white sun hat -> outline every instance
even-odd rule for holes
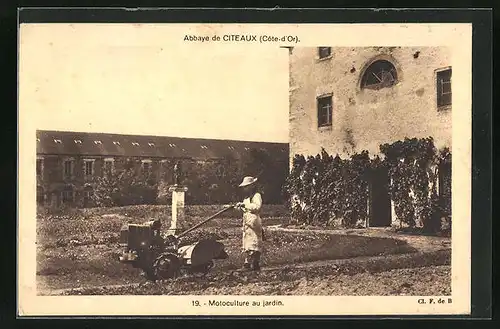
[[[242,187],[250,185],[256,182],[259,179],[249,176],[245,176],[243,180],[239,185],[239,187]]]

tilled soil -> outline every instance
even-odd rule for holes
[[[230,274],[226,276],[216,276],[209,278],[188,278],[156,283],[146,283],[127,286],[117,286],[97,287],[73,291],[62,292],[63,295],[181,295],[324,295],[339,296],[343,295],[356,296],[377,296],[420,295],[424,296],[439,295],[451,295],[451,266],[429,266],[410,269],[406,268],[380,272],[376,273],[364,272],[351,275],[347,274],[330,274],[314,277],[305,276],[290,280],[284,280],[260,274],[245,275],[239,274]],[[228,276],[234,277],[227,280]]]
[[[368,229],[344,230],[267,228],[262,261],[263,269],[259,274],[243,274],[234,271],[244,262],[241,252],[241,229],[233,219],[222,219],[213,226],[197,230],[185,237],[185,243],[192,243],[204,238],[214,238],[224,243],[229,258],[218,262],[207,276],[200,278],[190,276],[155,283],[147,282],[141,275],[141,271],[118,261],[121,250],[118,243],[119,229],[123,222],[130,222],[130,214],[102,216],[91,214],[62,220],[51,218],[40,220],[37,224],[37,290],[40,295],[184,295],[188,294],[299,295],[441,295],[449,293],[451,285],[450,265],[451,251],[449,238],[403,235],[386,230]],[[144,218],[135,218],[135,222],[141,222]]]
[[[119,256],[122,250],[118,243],[110,242],[103,244],[81,243],[83,241],[71,240],[68,245],[56,247],[52,245],[39,245],[37,259],[37,281],[41,294],[48,290],[95,286],[138,283],[143,280],[140,275],[141,271],[118,261]],[[328,234],[317,232],[286,232],[269,230],[265,243],[265,249],[261,264],[265,267],[296,265],[326,260],[336,260],[354,258],[361,256],[387,256],[397,254],[415,253],[417,250],[401,240],[385,237],[374,237],[350,236],[339,234]],[[237,228],[221,230],[201,230],[188,237],[187,243],[191,243],[203,238],[212,237],[218,239],[225,244],[229,258],[217,262],[213,272],[227,272],[237,269],[243,262],[243,255],[241,251],[241,231]]]
[[[388,257],[370,257],[347,260],[327,261],[322,261],[279,267],[264,268],[260,273],[249,273],[234,271],[214,272],[202,277],[188,276],[154,283],[148,282],[120,285],[92,287],[52,291],[51,294],[75,295],[159,295],[214,294],[239,294],[258,295],[263,293],[269,295],[303,294],[316,295],[321,294],[332,295],[352,294],[358,292],[362,295],[380,294],[385,295],[418,294],[442,295],[449,291],[451,277],[449,271],[451,255],[449,251],[444,250],[431,253],[419,253],[404,255],[395,255]],[[374,280],[374,284],[369,283]]]

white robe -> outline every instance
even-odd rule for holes
[[[243,200],[244,205],[243,214],[243,249],[246,251],[252,250],[255,251],[262,251],[262,224],[260,215],[260,211],[262,206],[262,198],[260,193],[256,193],[251,197],[249,197]]]

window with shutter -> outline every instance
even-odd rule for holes
[[[452,104],[452,96],[451,81],[452,69],[451,68],[444,70],[436,72],[436,82],[437,100],[437,104],[438,108],[447,107]]]
[[[74,164],[74,160],[70,159],[64,161],[63,172],[64,178],[68,179],[73,177]]]
[[[329,96],[319,97],[317,100],[317,111],[318,127],[332,126],[332,110],[333,106],[332,97],[330,94]]]
[[[331,47],[318,47],[318,53],[319,59],[323,59],[329,57],[331,54]]]

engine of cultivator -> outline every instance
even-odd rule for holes
[[[198,273],[206,274],[214,265],[214,260],[221,259],[225,259],[229,256],[225,251],[224,245],[218,241],[211,239],[204,239],[192,244],[179,247],[179,239],[183,236],[233,207],[227,207],[195,226],[176,236],[172,235],[162,236],[161,231],[161,224],[160,220],[150,221],[143,224],[128,224],[122,227],[120,234],[120,245],[124,248],[123,253],[120,257],[120,262],[130,264],[135,268],[139,268],[143,270],[148,279],[154,281],[163,279],[174,278],[185,273],[193,274]]]

